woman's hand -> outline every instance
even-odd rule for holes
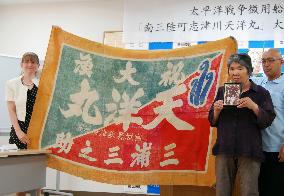
[[[22,130],[18,130],[17,132],[16,130],[16,134],[18,138],[21,142],[25,144],[29,144],[30,142],[29,138],[28,138],[27,134],[25,134]]]
[[[219,100],[215,102],[213,106],[214,108],[214,113],[220,113],[220,112],[223,108],[223,100]]]
[[[242,108],[246,107],[252,110],[256,108],[257,107],[258,107],[256,103],[252,101],[249,97],[243,97],[245,98],[241,98],[236,101],[237,102],[237,106],[238,108]]]
[[[252,112],[254,112],[256,116],[258,116],[259,108],[257,104],[248,97],[243,97],[245,98],[241,98],[236,101],[237,103],[237,108],[245,108],[245,107],[250,109],[254,111]]]
[[[214,112],[212,124],[216,124],[217,121],[219,117],[220,113],[223,108],[223,100],[219,100],[215,102],[214,102],[213,106]]]

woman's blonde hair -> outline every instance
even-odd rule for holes
[[[32,52],[27,52],[23,54],[21,62],[24,63],[22,62],[29,61],[34,62],[38,64],[39,64],[39,59],[38,55]]]
[[[39,59],[38,55],[32,52],[27,52],[23,54],[21,61],[21,63],[27,62],[29,61],[37,63],[39,66]],[[39,78],[39,75],[38,70],[35,74],[36,77]],[[21,71],[20,75],[24,74],[23,73],[23,71]]]

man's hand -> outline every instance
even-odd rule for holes
[[[280,162],[284,162],[284,144],[283,144],[280,149],[278,157]]]

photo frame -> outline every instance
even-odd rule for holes
[[[241,92],[241,84],[239,83],[225,83],[224,86],[224,106],[230,106],[228,107],[236,106],[236,101],[240,98]]]
[[[125,48],[125,44],[123,42],[123,31],[104,31],[103,42],[104,45],[113,46],[111,47]]]

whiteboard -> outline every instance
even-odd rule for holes
[[[1,110],[0,119],[0,131],[10,131],[11,124],[10,121],[6,104],[5,97],[5,84],[7,80],[11,79],[20,75],[21,71],[20,63],[21,59],[19,58],[6,56],[4,55],[0,55],[0,69],[1,67],[0,76],[0,112]]]
[[[10,131],[11,123],[9,117],[5,99],[5,85],[6,81],[7,81],[18,76],[20,76],[21,72],[20,61],[21,63],[21,58],[17,57],[13,57],[5,55],[0,54],[0,69],[1,67],[0,74],[0,109],[1,113],[0,114],[0,131]],[[40,66],[44,62],[40,60]]]

